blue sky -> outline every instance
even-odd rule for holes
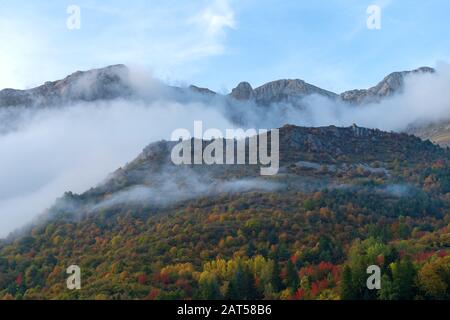
[[[113,0],[109,1],[79,0],[66,1],[0,0],[0,87],[26,88],[40,84],[47,80],[54,80],[76,71],[120,63],[142,67],[168,83],[179,85],[197,84],[221,92],[228,92],[240,81],[247,80],[255,87],[269,81],[282,78],[299,78],[326,89],[338,92],[345,90],[372,86],[392,71],[411,69],[425,65],[434,66],[440,61],[450,62],[450,42],[446,38],[450,30],[450,0],[315,0],[200,0],[196,1],[154,0]],[[382,7],[381,30],[370,30],[366,27],[367,7],[373,3]],[[77,5],[81,10],[81,30],[69,30],[66,25],[68,15],[66,11],[69,5]]]

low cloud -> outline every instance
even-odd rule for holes
[[[283,188],[283,184],[274,182],[266,181],[261,178],[256,178],[236,179],[228,181],[212,180],[206,176],[202,176],[192,171],[185,171],[176,175],[172,175],[166,172],[151,178],[159,182],[152,186],[142,185],[133,186],[127,189],[119,191],[107,196],[107,198],[93,205],[91,205],[84,211],[93,212],[125,204],[130,205],[145,205],[162,207],[195,198],[213,196],[224,193],[239,193],[251,191],[270,192]]]
[[[289,104],[280,103],[272,105],[263,112],[256,112],[257,106],[251,105],[243,110],[242,119],[250,126],[257,124],[268,127],[278,127],[287,123],[305,126],[325,126],[329,125],[344,126],[349,126],[354,123],[362,127],[377,128],[388,131],[403,131],[412,125],[418,126],[450,119],[450,69],[450,65],[445,63],[439,63],[435,73],[421,73],[406,75],[403,91],[390,97],[385,98],[380,102],[357,106],[350,105],[318,95],[311,95],[304,98],[301,102],[303,108],[299,108]]]
[[[192,128],[195,120],[202,119],[206,126],[224,129],[232,126],[221,113],[200,103],[187,103],[183,104],[172,101],[147,102],[143,101],[128,101],[117,99],[110,102],[84,103],[63,107],[33,111],[27,110],[24,114],[21,107],[14,111],[10,109],[0,109],[0,132],[7,131],[0,136],[0,220],[0,236],[4,236],[9,232],[27,222],[50,206],[56,198],[61,196],[65,191],[82,192],[104,180],[108,174],[136,157],[146,145],[153,141],[170,138],[172,131],[177,128]],[[14,128],[9,125],[7,119],[14,119]]]

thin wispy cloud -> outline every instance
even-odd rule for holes
[[[326,2],[253,0],[242,1],[228,0],[202,0],[196,1],[166,0],[136,0],[132,3],[124,0],[113,0],[106,2],[95,0],[79,0],[74,3],[81,8],[81,29],[71,31],[66,28],[66,3],[24,0],[19,2],[3,1],[0,13],[0,65],[2,72],[0,76],[0,87],[24,88],[61,78],[74,71],[102,67],[109,64],[138,64],[151,68],[156,76],[172,83],[179,81],[211,88],[216,91],[226,88],[230,89],[243,80],[256,84],[287,77],[304,79],[322,87],[342,91],[374,84],[391,71],[413,69],[423,65],[430,65],[438,60],[448,61],[450,45],[438,38],[442,31],[450,29],[450,23],[445,15],[450,9],[450,2],[443,0],[424,2],[377,0],[370,1],[336,0]],[[382,8],[382,30],[367,30],[367,7],[374,4]],[[318,70],[319,66],[333,70],[332,79],[317,79],[317,75],[327,75],[327,71]]]
[[[215,36],[224,32],[226,28],[236,29],[236,23],[233,11],[228,0],[215,0],[212,4],[207,6],[200,14],[196,16],[191,19],[192,22],[197,23],[206,28],[207,33],[213,36]]]
[[[159,78],[179,80],[187,79],[199,72],[208,59],[226,53],[227,32],[236,28],[236,21],[232,4],[228,0],[205,1],[190,3],[175,1],[154,1],[150,4],[146,1],[137,1],[131,6],[124,1],[117,0],[107,5],[85,0],[81,0],[77,2],[81,12],[81,30],[69,30],[66,26],[66,21],[69,16],[65,7],[48,4],[27,3],[17,6],[17,10],[11,5],[0,13],[0,67],[2,71],[0,78],[0,89],[7,87],[22,89],[41,84],[46,81],[61,78],[74,71],[100,67],[110,64],[137,64],[151,68]],[[37,67],[45,65],[44,70]]]

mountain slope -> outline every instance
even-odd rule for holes
[[[431,163],[440,159],[447,159],[450,152],[428,142],[411,135],[392,133],[357,127],[340,128],[335,126],[310,128],[287,125],[280,129],[280,165],[279,176],[267,177],[260,177],[260,165],[174,165],[171,160],[171,152],[177,142],[162,141],[150,144],[137,158],[115,172],[103,183],[81,195],[68,194],[66,199],[72,209],[79,207],[87,213],[119,204],[135,203],[158,207],[203,196],[212,196],[225,192],[257,190],[264,191],[286,190],[308,191],[319,190],[348,182],[339,175],[356,171],[376,174],[386,182],[396,183],[388,168],[394,163],[406,162],[410,165],[415,165]],[[57,211],[66,210],[67,205],[62,200],[57,207]],[[227,141],[224,141],[223,159],[225,163]],[[202,141],[204,150],[210,142]],[[177,190],[176,195],[168,196],[173,190]]]
[[[375,103],[379,102],[384,98],[391,96],[398,93],[401,93],[403,88],[405,77],[413,74],[428,73],[433,73],[436,71],[432,68],[426,67],[422,67],[411,71],[396,72],[392,73],[387,76],[380,82],[375,86],[368,89],[358,90],[352,90],[341,93],[340,97],[341,97],[343,101],[354,104],[359,105],[370,103]]]
[[[311,128],[286,126],[280,129],[280,146],[281,170],[277,176],[260,177],[257,166],[237,165],[172,165],[168,157],[175,142],[160,142],[151,144],[134,160],[108,177],[105,182],[81,195],[67,194],[51,208],[46,220],[8,242],[0,243],[0,295],[6,298],[111,299],[238,298],[307,299],[346,298],[340,294],[341,273],[344,265],[350,266],[356,275],[360,272],[351,252],[358,252],[359,263],[382,263],[383,270],[392,265],[403,265],[405,255],[410,256],[417,270],[429,270],[428,263],[441,263],[450,252],[449,232],[447,226],[450,222],[450,200],[445,196],[450,190],[450,162],[448,151],[411,135],[384,132],[356,127],[342,128],[333,127]],[[83,287],[78,292],[65,289],[65,269],[72,264],[80,265],[82,271]],[[408,297],[426,298],[427,283],[407,288]],[[249,289],[234,289],[234,284],[243,272],[250,280]],[[355,279],[354,286],[361,286],[361,297],[376,298],[373,293],[365,291],[365,281]]]
[[[408,127],[406,131],[411,134],[413,134],[424,139],[428,139],[444,147],[450,147],[450,121],[443,120],[443,121],[427,124],[419,126],[412,125]]]

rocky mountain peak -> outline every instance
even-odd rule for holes
[[[256,92],[260,99],[267,99],[278,96],[283,95],[299,95],[304,96],[317,93],[320,93],[331,97],[335,95],[335,94],[319,88],[305,82],[305,81],[298,79],[283,79],[268,83],[255,89],[255,93]]]
[[[401,92],[403,88],[405,77],[412,74],[423,73],[433,73],[436,71],[432,68],[428,67],[421,67],[412,71],[395,72],[391,73],[375,86],[368,89],[358,90],[352,90],[344,92],[340,95],[342,100],[354,104],[362,104],[367,103],[378,102],[385,97],[392,96],[393,94]]]
[[[55,95],[64,100],[84,100],[88,101],[106,99],[111,99],[128,94],[130,90],[128,82],[129,70],[125,65],[118,64],[99,69],[94,69],[87,71],[78,71],[61,80],[44,84],[44,85],[34,89],[35,94],[46,96],[51,95]]]
[[[253,98],[254,96],[254,92],[252,86],[247,82],[240,82],[237,87],[233,89],[230,95],[232,97],[237,100],[249,100]]]
[[[313,94],[318,94],[332,98],[338,97],[337,95],[331,92],[319,88],[299,79],[282,79],[267,83],[253,90],[251,86],[248,82],[242,82],[231,92],[230,96],[237,100],[247,100],[254,99],[259,104],[266,105],[278,102],[287,102]]]
[[[18,106],[22,105],[31,106],[48,106],[62,103],[80,101],[90,101],[116,98],[129,95],[131,91],[129,84],[129,70],[125,65],[119,64],[99,69],[94,69],[87,71],[79,71],[75,72],[61,80],[53,81],[47,81],[43,85],[27,90],[23,90],[5,89],[0,92],[0,106]]]
[[[194,85],[190,85],[189,88],[193,92],[205,95],[216,95],[216,92],[213,91],[207,88],[199,87]]]

